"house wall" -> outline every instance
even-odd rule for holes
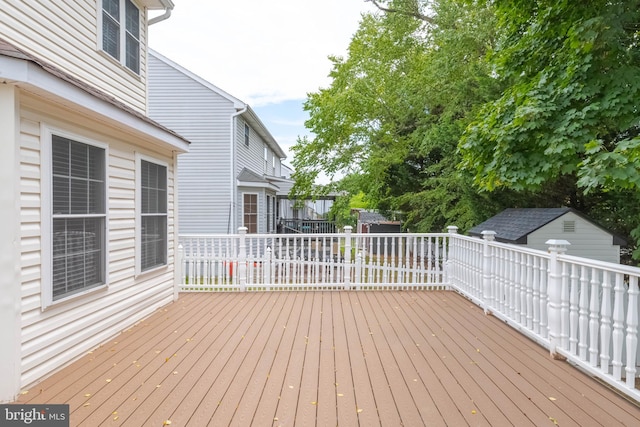
[[[235,176],[239,175],[243,168],[246,168],[261,175],[265,174],[264,150],[265,142],[254,128],[242,118],[238,118],[236,128],[237,162],[236,167]],[[244,128],[245,123],[249,124],[250,129],[249,146],[245,145]]]
[[[100,1],[93,0],[20,1],[16,0],[5,0],[0,7],[1,37],[15,45],[45,61],[55,65],[71,75],[109,94],[142,113],[146,113],[146,54],[140,57],[140,75],[136,75],[100,49],[98,27]],[[140,43],[142,53],[147,51],[147,38],[146,11],[141,8]]]
[[[264,147],[266,145],[264,140],[253,127],[241,117],[237,119],[236,134],[236,153],[237,159],[235,171],[236,178],[244,168],[246,168],[262,176],[263,174],[271,175],[271,164],[274,154],[270,147],[267,147],[269,171],[265,173]],[[259,205],[258,220],[258,232],[263,233],[267,231],[266,199],[267,189],[260,187],[239,187],[236,197],[237,212],[236,223],[238,227],[243,225],[243,216],[242,194],[246,192],[259,193],[258,203]],[[245,123],[249,124],[250,129],[249,140],[249,147],[245,143]],[[275,196],[275,192],[269,191],[270,195]]]
[[[84,354],[174,299],[174,291],[174,186],[175,157],[171,150],[156,148],[147,140],[135,139],[115,128],[109,127],[91,118],[46,102],[22,91],[19,96],[19,151],[18,156],[20,175],[20,246],[21,334],[20,385],[23,389]],[[51,285],[45,281],[49,274],[41,267],[52,250],[45,247],[42,232],[49,218],[44,216],[44,207],[51,191],[42,178],[42,146],[51,142],[44,135],[45,127],[52,127],[80,137],[108,144],[107,175],[108,189],[107,232],[107,287],[81,294],[43,308],[43,288]],[[137,174],[135,159],[137,152],[168,164],[168,266],[138,275],[135,270],[136,248],[135,234],[136,212],[135,193]]]
[[[608,233],[572,212],[568,212],[560,217],[530,234],[527,240],[527,246],[535,249],[548,250],[548,246],[545,242],[551,239],[564,239],[571,243],[566,252],[569,255],[589,258],[603,261],[619,263],[620,259],[620,247],[612,244],[613,240],[612,235]],[[566,221],[575,221],[575,232],[565,232],[562,224]]]
[[[232,186],[236,185],[236,174],[232,176],[231,129],[232,123],[231,117],[235,112],[233,103],[185,74],[150,54],[149,59],[149,111],[150,117],[182,135],[191,142],[190,151],[179,156],[179,227],[181,233],[228,233],[232,199]]]

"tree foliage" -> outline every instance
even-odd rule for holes
[[[456,223],[463,231],[507,207],[544,207],[571,206],[593,216],[623,236],[640,238],[640,0],[551,1],[547,0],[366,0],[377,6],[379,13],[364,15],[345,57],[332,57],[331,85],[310,94],[305,105],[310,117],[306,124],[314,137],[300,139],[294,147],[295,193],[299,197],[312,197],[320,172],[332,179],[323,191],[339,190],[348,197],[363,191],[369,205],[384,211],[402,211],[411,231],[435,231]]]
[[[566,176],[576,180],[578,191],[589,193],[602,205],[609,206],[608,199],[625,202],[614,193],[640,189],[640,1],[564,1],[498,0],[493,2],[500,22],[501,36],[492,58],[497,78],[506,86],[502,96],[482,107],[476,120],[469,126],[460,146],[463,158],[462,167],[473,174],[475,184],[483,189],[508,188],[519,190],[543,189]],[[624,227],[615,230],[627,231],[630,224],[638,225],[640,212],[636,209],[634,214],[626,218]],[[602,217],[616,216],[616,210],[608,210]],[[595,211],[602,208],[593,203],[589,203]],[[634,209],[623,209],[628,214]]]
[[[405,212],[409,229],[426,231],[439,230],[454,222],[464,229],[500,209],[495,203],[486,203],[496,194],[480,194],[472,188],[470,177],[455,170],[459,159],[456,149],[460,137],[477,105],[496,96],[500,89],[484,56],[495,40],[495,18],[489,6],[470,8],[456,1],[421,2],[413,0],[399,0],[388,2],[375,2],[389,13],[366,15],[351,42],[347,58],[333,57],[332,86],[310,94],[305,106],[311,117],[305,125],[314,135],[313,139],[301,139],[294,148],[295,189],[300,197],[308,197],[313,188],[312,183],[321,171],[332,177],[333,184],[325,188],[353,194],[363,190],[372,205],[381,210]]]

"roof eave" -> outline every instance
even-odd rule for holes
[[[37,64],[29,60],[5,56],[0,56],[0,81],[11,84],[38,95],[43,96],[61,105],[99,117],[104,122],[135,134],[143,134],[156,140],[162,145],[167,145],[177,152],[184,152],[188,151],[189,142],[184,138],[154,122],[145,116],[126,109],[119,105],[97,97],[83,89],[50,73]]]

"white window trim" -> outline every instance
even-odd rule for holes
[[[166,270],[169,266],[169,251],[170,247],[169,230],[169,171],[170,171],[168,163],[157,158],[136,152],[135,157],[135,223],[135,272],[136,276],[151,274],[160,270]],[[141,266],[142,254],[142,201],[141,194],[142,194],[141,164],[142,160],[165,167],[167,171],[166,181],[167,195],[167,231],[167,243],[166,248],[167,252],[166,257],[167,261],[166,264],[157,266],[147,270],[143,271]]]
[[[108,144],[101,142],[67,131],[56,128],[43,123],[41,127],[41,136],[40,140],[41,154],[40,168],[41,172],[41,296],[41,306],[42,310],[70,301],[75,300],[89,294],[108,288],[109,284],[109,267],[108,262],[109,240],[109,211],[108,207],[109,191],[109,148]],[[52,167],[52,136],[55,135],[78,142],[104,149],[105,153],[105,205],[104,254],[103,264],[104,268],[104,284],[61,298],[55,301],[53,300],[52,271],[53,243],[51,234],[53,229],[53,213],[52,198],[53,190]]]
[[[134,71],[126,65],[126,9],[124,0],[120,0],[120,49],[120,58],[117,59],[112,56],[103,48],[103,0],[97,0],[97,24],[98,29],[97,34],[97,44],[99,52],[106,57],[118,64],[134,76],[140,77],[142,73],[142,62],[143,64],[142,45],[144,24],[143,19],[145,12],[144,8],[141,7],[136,0],[131,0],[134,6],[138,7],[139,15],[139,30],[140,32],[138,41],[139,45],[138,60],[138,72]]]

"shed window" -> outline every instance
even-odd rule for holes
[[[563,232],[570,233],[572,233],[576,231],[576,226],[575,221],[564,221],[563,224]]]
[[[115,59],[137,74],[140,72],[140,14],[139,10],[131,0],[102,0],[102,49]]]
[[[106,219],[105,162],[105,149],[53,135],[52,141],[52,297],[54,301],[69,295],[105,284],[105,223]]]

